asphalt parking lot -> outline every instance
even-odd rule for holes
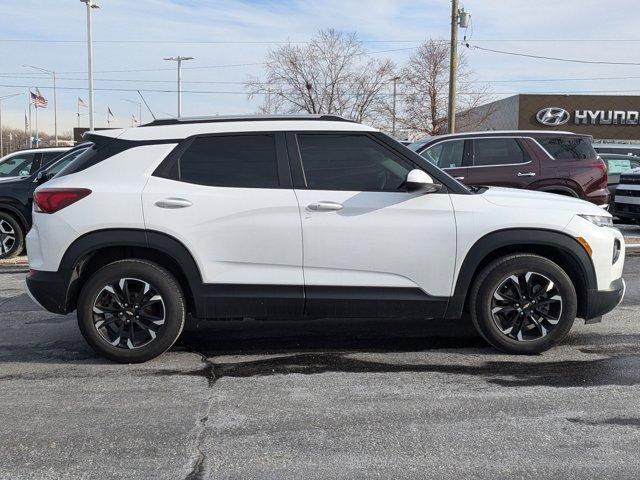
[[[600,324],[587,326],[578,321],[564,345],[537,357],[518,357],[499,354],[484,344],[467,323],[396,321],[232,322],[192,325],[175,348],[157,360],[141,365],[116,365],[96,357],[79,336],[74,315],[58,316],[37,309],[21,288],[25,274],[18,268],[4,268],[0,282],[0,479],[134,478],[172,479],[281,478],[637,478],[640,468],[640,315],[640,256],[629,255],[624,273],[629,287],[625,301]]]

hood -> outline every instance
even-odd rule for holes
[[[494,205],[509,207],[528,209],[534,208],[540,210],[545,210],[554,211],[561,210],[576,213],[595,215],[610,215],[607,211],[589,202],[576,198],[553,193],[535,191],[529,190],[495,187],[489,187],[481,196]]]

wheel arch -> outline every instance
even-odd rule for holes
[[[135,258],[148,260],[157,263],[173,274],[183,290],[187,301],[188,311],[197,316],[205,310],[198,300],[202,284],[202,277],[195,261],[188,249],[177,239],[161,232],[132,229],[109,229],[91,232],[82,236],[72,243],[65,253],[61,261],[59,271],[66,273],[68,279],[65,305],[67,311],[75,310],[79,293],[86,280],[95,272],[109,263],[126,258]]]
[[[4,204],[0,204],[0,212],[6,213],[11,215],[16,218],[20,225],[23,230],[24,235],[26,235],[29,229],[29,223],[22,213],[16,208],[10,205]]]
[[[580,195],[573,189],[569,187],[560,185],[554,185],[542,187],[536,190],[551,193],[555,193],[570,196],[574,198],[580,198]]]
[[[553,261],[566,271],[574,284],[578,298],[578,318],[588,313],[588,294],[590,290],[597,290],[597,284],[595,270],[590,257],[577,240],[566,234],[557,231],[541,229],[504,229],[487,234],[478,240],[468,251],[462,263],[458,273],[453,293],[446,312],[446,318],[459,318],[462,314],[468,300],[468,295],[470,288],[480,271],[490,262],[500,257],[515,253],[528,253],[541,255]]]

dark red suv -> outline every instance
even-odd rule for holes
[[[483,132],[471,132],[433,137],[411,144],[410,148],[460,181],[468,185],[486,185],[537,190],[573,196],[606,207],[609,201],[609,193],[607,189],[607,168],[593,148],[591,137],[567,132],[531,131]]]

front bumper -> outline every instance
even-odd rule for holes
[[[586,323],[597,323],[603,315],[611,311],[618,306],[623,299],[626,289],[626,284],[623,277],[613,281],[608,290],[589,290],[587,297],[587,305],[584,316]]]
[[[25,280],[25,284],[28,295],[43,308],[53,313],[62,314],[68,313],[67,302],[68,285],[65,276],[57,272],[50,272],[30,270]]]

